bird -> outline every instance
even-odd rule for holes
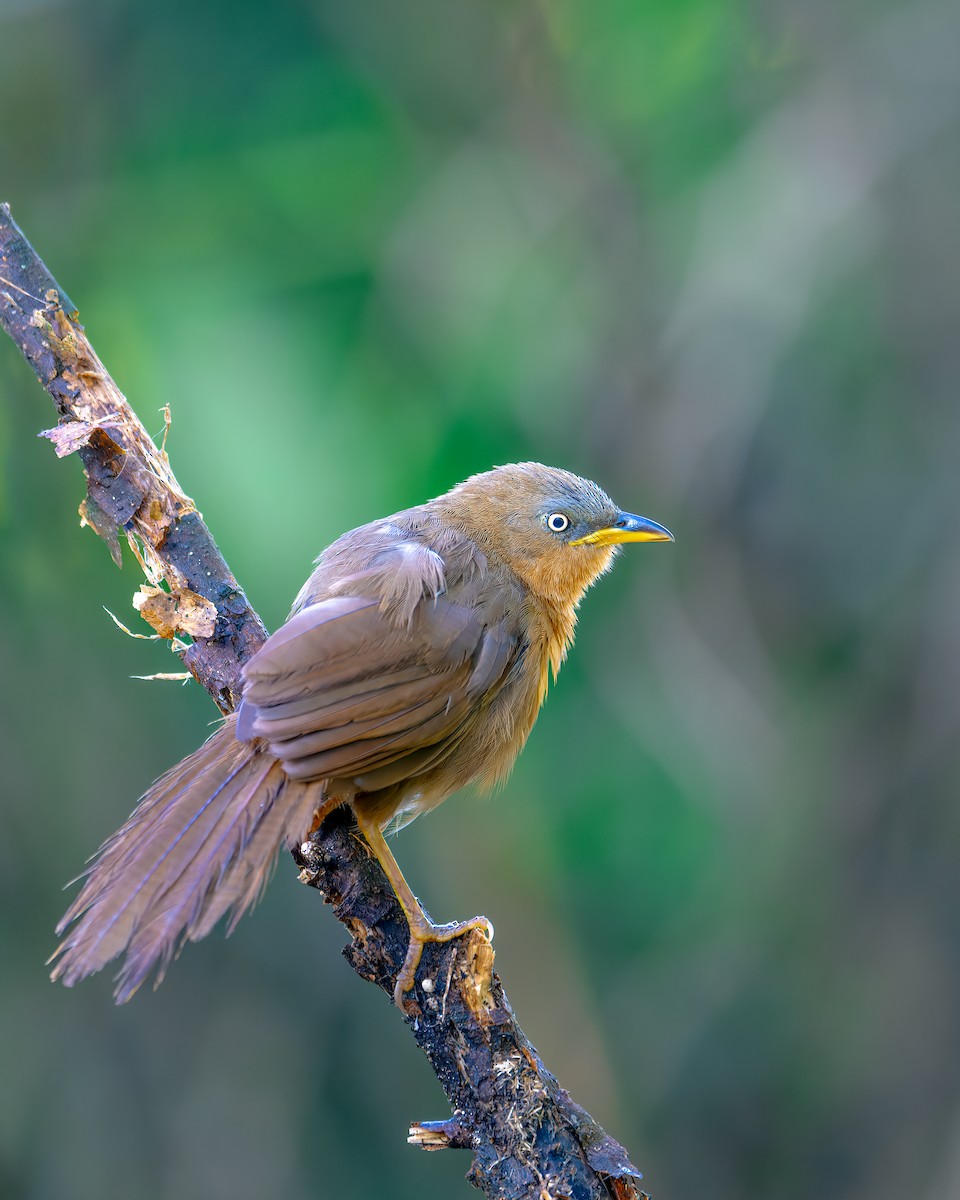
[[[384,837],[472,782],[489,789],[506,779],[572,643],[580,600],[628,542],[674,541],[664,525],[620,509],[598,485],[566,470],[526,461],[475,474],[439,497],[345,533],[322,552],[284,623],[245,664],[240,705],[200,748],[158,779],[141,798],[129,819],[97,852],[83,876],[83,886],[56,928],[62,940],[51,958],[53,979],[71,986],[123,954],[114,992],[118,1004],[128,1000],[155,969],[157,986],[184,942],[201,940],[229,912],[228,933],[260,896],[282,846],[298,846],[334,808],[347,804],[397,896],[409,926],[408,950],[394,987],[394,1000],[402,1009],[427,942],[448,940],[487,923],[484,918],[441,926],[428,920]]]

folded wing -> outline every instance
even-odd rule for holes
[[[237,735],[242,739],[263,738],[292,779],[349,779],[365,792],[389,786],[439,760],[461,737],[502,683],[515,656],[518,643],[501,621],[490,628],[476,609],[443,596],[423,598],[407,623],[397,624],[369,597],[335,596],[300,611],[266,643],[245,669],[245,688]]]

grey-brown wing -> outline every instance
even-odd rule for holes
[[[387,786],[420,771],[455,742],[501,684],[517,654],[518,641],[502,620],[488,628],[475,608],[442,597],[423,597],[408,624],[397,624],[381,611],[375,598],[337,595],[301,610],[273,635],[244,669],[246,683],[237,732],[240,739],[264,738],[291,777],[299,779],[356,778],[365,791]]]

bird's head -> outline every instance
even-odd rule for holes
[[[487,555],[504,561],[534,593],[557,604],[575,607],[588,587],[609,568],[621,544],[630,542],[673,541],[670,531],[655,522],[621,510],[598,485],[567,471],[534,463],[506,465],[469,478],[431,504],[439,514],[473,538]]]

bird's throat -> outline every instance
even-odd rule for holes
[[[616,551],[613,547],[591,548],[576,562],[577,570],[570,570],[570,559],[565,563],[562,578],[558,579],[554,573],[529,574],[526,580],[535,599],[537,618],[535,624],[542,637],[541,647],[542,665],[539,690],[538,707],[545,700],[551,678],[555,680],[574,640],[578,606],[587,590],[612,564]]]

